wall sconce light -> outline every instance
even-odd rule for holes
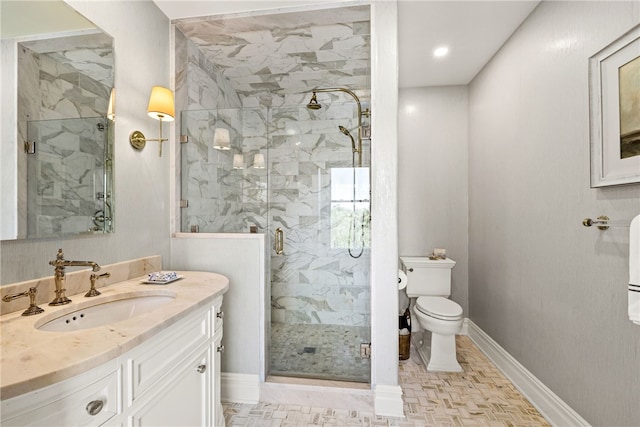
[[[234,154],[233,161],[233,169],[244,169],[244,156],[241,154]]]
[[[262,154],[255,154],[254,157],[253,162],[253,166],[251,167],[258,169],[264,169],[265,167],[265,162],[264,155]]]
[[[230,141],[230,134],[228,129],[224,128],[216,128],[214,131],[213,148],[220,150],[231,150]]]
[[[173,121],[175,115],[174,96],[172,91],[167,88],[159,86],[153,86],[148,105],[148,115],[153,118],[159,121],[159,139],[147,139],[141,131],[134,131],[130,136],[130,143],[135,149],[140,150],[145,146],[147,141],[155,141],[159,142],[159,156],[162,157],[162,143],[168,139],[162,137],[162,121]]]
[[[107,118],[112,121],[115,121],[115,88],[112,88],[109,100],[108,108],[107,113]]]

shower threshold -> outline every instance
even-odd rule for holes
[[[333,410],[338,409],[374,412],[374,394],[369,384],[354,382],[321,380],[274,376],[268,376],[266,382],[260,384],[260,402],[287,405],[299,405],[307,407],[315,407],[320,404]]]

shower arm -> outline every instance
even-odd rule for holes
[[[357,95],[351,91],[345,88],[335,87],[337,88],[322,88],[314,89],[313,92],[343,92],[348,94],[353,97],[357,105],[358,135],[358,166],[361,167],[362,163],[362,110],[360,101]]]

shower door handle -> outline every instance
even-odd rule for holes
[[[284,235],[283,231],[281,227],[278,227],[275,231],[275,241],[274,248],[277,255],[282,255],[284,250]]]

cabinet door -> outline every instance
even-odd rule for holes
[[[135,426],[178,426],[182,427],[191,426],[211,426],[211,418],[211,368],[210,364],[211,358],[210,348],[205,348],[194,356],[181,363],[172,376],[166,381],[157,384],[156,392],[149,392],[138,403],[131,419],[131,424]]]
[[[183,360],[188,357],[205,343],[209,342],[212,335],[209,308],[191,313],[187,318],[181,320],[178,325],[174,325],[159,336],[144,343],[130,353],[131,358],[128,364],[131,374],[130,388],[127,403],[129,407],[148,392],[152,392],[168,373],[183,366]]]

